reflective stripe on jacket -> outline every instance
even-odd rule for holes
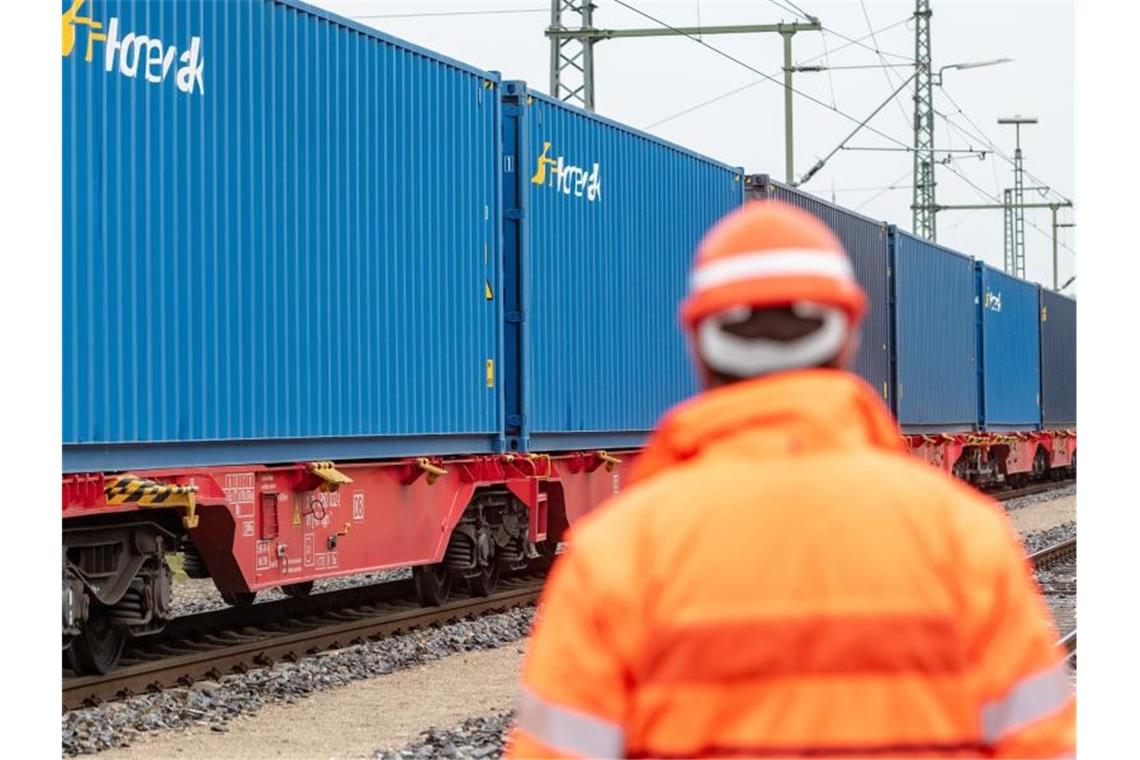
[[[574,526],[571,549],[559,559],[548,583],[523,671],[523,694],[508,753],[513,757],[560,756],[607,757],[631,756],[1050,757],[1073,753],[1075,704],[1054,628],[1016,536],[999,505],[904,454],[894,423],[871,389],[850,374],[816,369],[743,382],[706,393],[670,412],[637,464],[637,483]]]

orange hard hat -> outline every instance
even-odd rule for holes
[[[856,280],[847,254],[838,238],[818,218],[803,210],[778,200],[752,201],[725,216],[705,235],[698,248],[690,282],[690,293],[681,306],[681,320],[691,331],[705,318],[735,307],[779,307],[804,302],[836,307],[845,313],[850,327],[857,325],[866,311],[867,298]]]

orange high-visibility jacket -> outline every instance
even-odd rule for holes
[[[1075,701],[1055,628],[1015,533],[998,504],[905,454],[894,421],[872,390],[855,376],[827,369],[784,373],[725,386],[673,409],[637,464],[635,484],[575,526],[570,548],[553,568],[523,670],[522,695],[509,749],[510,757],[571,756],[602,757],[642,756],[1049,757],[1071,754],[1075,743]]]

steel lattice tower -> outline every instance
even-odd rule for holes
[[[1025,222],[1023,154],[1020,145],[1020,129],[1021,125],[1036,124],[1038,119],[1031,117],[1016,116],[998,119],[998,123],[1015,126],[1014,181],[1014,187],[1005,191],[1003,200],[1005,207],[1005,225],[1006,229],[1004,265],[1005,271],[1019,277],[1025,277]]]
[[[593,46],[596,39],[588,36],[572,37],[551,37],[550,78],[550,92],[555,98],[578,105],[590,111],[594,111]],[[592,29],[592,13],[595,5],[589,0],[553,0],[551,4],[551,30],[573,29],[579,31]],[[567,26],[566,22],[577,21],[577,26]]]
[[[936,206],[934,166],[934,134],[933,79],[931,68],[930,18],[932,14],[929,0],[916,0],[915,11],[915,87],[913,175],[913,231],[916,235],[936,241]]]

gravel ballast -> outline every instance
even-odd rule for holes
[[[191,687],[165,690],[95,707],[67,712],[62,717],[62,750],[65,755],[73,756],[128,745],[143,732],[186,728],[205,724],[220,732],[228,731],[226,724],[235,717],[255,713],[267,704],[294,702],[316,692],[464,652],[497,648],[524,638],[530,633],[534,615],[533,605],[429,629],[394,636],[292,662],[224,677],[220,682],[200,682]]]
[[[1077,536],[1077,526],[1075,520],[1043,531],[1031,533],[1024,536],[1023,540],[1027,553],[1031,554],[1063,541]]]
[[[227,607],[211,579],[176,578],[174,583],[172,608],[175,616],[182,616],[210,612]],[[315,581],[312,593],[316,594],[350,588],[402,580],[411,577],[411,568],[400,568],[361,575],[357,575]],[[285,595],[278,587],[257,593],[255,604],[285,599]]]
[[[501,713],[464,720],[460,725],[447,728],[433,728],[423,732],[420,740],[395,751],[376,751],[373,760],[406,760],[422,758],[463,758],[488,759],[501,757],[505,749],[506,735],[513,720],[513,711]]]
[[[1076,484],[1074,483],[1057,489],[1048,491],[1041,493],[1024,496],[1001,502],[1004,508],[1009,511],[1036,504],[1072,496],[1076,496]]]

